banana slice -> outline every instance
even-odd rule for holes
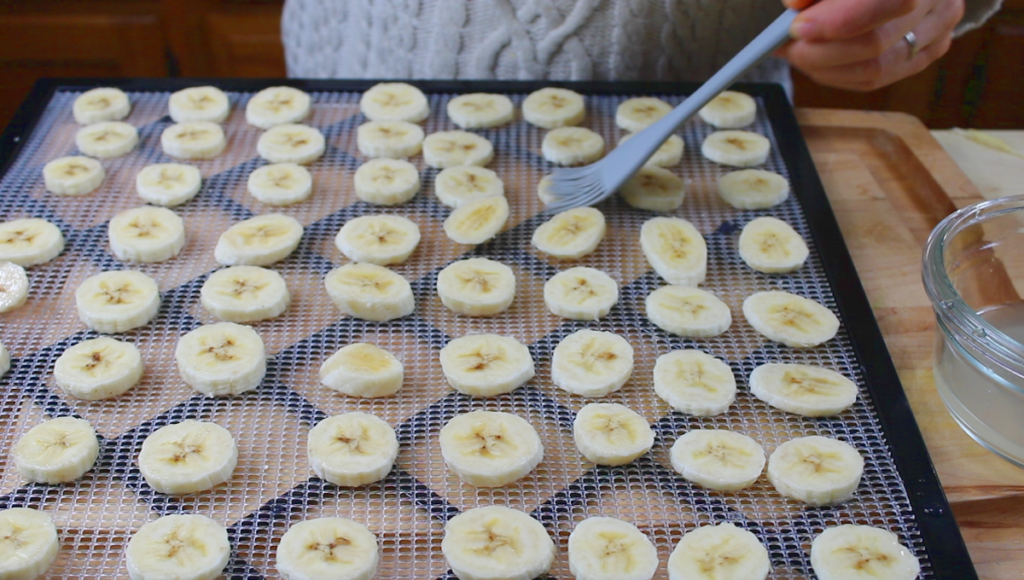
[[[747,265],[755,270],[766,273],[785,273],[795,271],[803,265],[809,254],[808,247],[800,235],[788,223],[773,217],[759,217],[747,223],[744,227],[738,241],[738,248],[740,256]]]
[[[682,204],[686,193],[684,181],[676,175],[665,169],[648,165],[643,167],[621,187],[620,194],[627,203],[633,207],[651,211],[667,212],[679,208]]]
[[[401,276],[381,266],[363,263],[352,263],[340,267],[330,272],[324,280],[327,291],[335,305],[341,312],[360,319],[383,322],[407,316],[415,310],[415,303],[410,284]]]
[[[602,136],[589,129],[578,127],[561,127],[550,131],[546,134],[542,142],[542,153],[545,159],[553,163],[564,166],[583,165],[598,161],[604,154],[604,140]]]
[[[72,482],[80,478],[92,468],[99,454],[99,445],[94,428],[85,420],[69,416],[55,418],[44,422],[32,428],[17,441],[12,449],[12,457],[19,473],[29,482],[55,484]]]
[[[726,332],[732,323],[731,313],[727,305],[710,292],[696,288],[679,286],[665,286],[654,291],[646,298],[646,313],[649,320],[661,329],[678,336],[696,338],[714,337]]]
[[[290,87],[278,86],[265,88],[252,96],[247,103],[245,113],[247,122],[251,125],[265,130],[281,124],[299,123],[309,115],[311,107],[311,100],[309,95],[303,91]]]
[[[172,211],[161,207],[144,206],[122,211],[111,219],[108,225],[108,234],[110,246],[115,256],[122,261],[149,263],[162,262],[177,256],[184,246],[186,241],[184,225],[180,217]]]
[[[457,208],[471,201],[488,197],[501,197],[505,195],[504,183],[493,170],[476,166],[459,166],[445,169],[441,171],[436,175],[434,183],[434,192],[440,202],[449,207]]]
[[[309,431],[307,447],[309,464],[314,472],[324,480],[343,487],[358,487],[378,481],[386,477],[391,470],[398,454],[398,441],[394,430],[388,423],[373,415],[361,412],[348,412],[321,421]]]
[[[291,526],[281,538],[276,551],[276,568],[281,577],[287,580],[370,580],[376,575],[378,559],[378,546],[376,537],[363,525],[346,518],[336,517],[326,517],[303,521]]]
[[[530,473],[542,461],[544,452],[540,437],[530,423],[520,417],[508,413],[484,411],[475,411],[454,416],[440,431],[439,440],[443,457],[448,468],[465,483],[477,487],[500,487],[518,480]]]
[[[747,94],[733,91],[724,91],[713,99],[699,111],[699,116],[707,123],[717,128],[724,129],[737,129],[751,125],[756,118],[757,108],[755,100]]]
[[[812,300],[782,291],[766,291],[753,294],[744,301],[743,313],[748,323],[756,330],[767,338],[795,348],[810,348],[831,340],[837,334],[840,324],[838,318],[827,308]]]
[[[295,218],[281,214],[265,214],[245,220],[232,226],[221,235],[215,248],[215,257],[221,265],[247,265],[266,266],[285,259],[296,249],[303,235],[304,228]]]
[[[340,252],[352,261],[380,265],[403,264],[415,250],[421,238],[420,230],[414,222],[404,217],[392,215],[367,215],[352,219],[345,223],[336,236],[335,243]]]
[[[617,107],[615,118],[616,125],[625,131],[634,132],[641,131],[662,118],[672,110],[672,106],[660,99],[652,97],[629,98]]]
[[[488,397],[510,392],[527,382],[535,376],[534,362],[527,347],[514,338],[492,334],[465,335],[452,340],[440,351],[439,358],[445,378],[454,389],[467,395],[481,397]]]
[[[64,238],[59,228],[46,220],[35,218],[24,218],[0,223],[0,260],[10,262],[25,267],[46,263],[55,258],[63,251],[65,244]]]
[[[900,543],[897,535],[887,530],[869,526],[849,524],[828,528],[812,541],[810,556],[812,569],[819,580],[868,580],[882,578],[889,580],[915,580],[920,573],[920,563],[913,553]]]
[[[640,244],[647,261],[661,277],[669,283],[674,285],[694,287],[704,282],[707,269],[707,249],[705,241],[700,232],[687,220],[680,218],[657,217],[646,221],[641,228]]]
[[[205,516],[193,514],[164,516],[142,526],[129,541],[125,553],[127,569],[132,580],[213,580],[219,577],[229,561],[231,550],[227,530],[220,524]]]
[[[726,130],[712,133],[704,140],[701,151],[706,158],[717,163],[737,167],[750,167],[760,165],[766,161],[770,151],[770,141],[763,136],[753,132],[736,130]]]
[[[607,517],[590,517],[576,524],[568,540],[568,557],[570,572],[576,580],[652,580],[659,564],[657,549],[646,535],[632,524],[618,519]]]
[[[820,436],[808,436],[783,443],[771,455],[768,461],[768,479],[781,495],[815,506],[839,504],[852,498],[859,484],[864,469],[864,459],[856,449],[845,442]]]
[[[190,420],[161,427],[146,437],[141,447],[138,458],[138,467],[149,486],[160,493],[180,495],[208,490],[231,479],[237,464],[238,451],[234,438],[228,430],[214,423]]]
[[[72,109],[75,120],[79,125],[88,125],[101,122],[122,120],[130,114],[131,104],[129,98],[124,92],[116,88],[103,87],[88,90],[75,99]]]
[[[43,169],[43,174],[46,190],[57,195],[76,196],[88,194],[100,187],[106,175],[102,164],[98,161],[89,157],[81,156],[71,156],[56,159],[46,163]]]
[[[668,561],[668,572],[670,580],[764,580],[772,570],[768,552],[755,535],[730,523],[723,524],[702,526],[685,533],[674,549]]]
[[[682,477],[705,488],[720,491],[736,491],[751,487],[765,468],[766,459],[764,450],[755,440],[745,435],[728,430],[710,429],[695,429],[680,436],[672,446],[670,454],[672,466]]]
[[[286,206],[299,203],[309,198],[312,192],[313,181],[310,172],[303,166],[293,163],[277,163],[261,167],[250,173],[247,182],[247,190],[256,199],[264,204],[276,206]]]
[[[666,168],[678,165],[682,158],[685,148],[685,143],[682,138],[678,135],[673,134],[665,141],[645,163],[646,166],[653,166]],[[621,146],[633,136],[633,134],[626,134],[619,140],[618,145]]]
[[[555,196],[551,194],[550,190],[551,176],[549,175],[542,178],[537,185],[537,195],[538,197],[544,205],[549,205],[558,199]]]
[[[175,92],[169,97],[168,106],[170,116],[176,123],[195,122],[204,122],[221,123],[226,119],[230,111],[230,103],[226,94],[218,88],[210,86],[202,86],[198,87],[192,87]]]
[[[511,268],[499,262],[484,258],[473,258],[453,262],[438,273],[436,289],[441,302],[451,311],[468,316],[492,316],[506,311],[513,302],[516,291],[516,278]]]
[[[488,580],[509,579],[522,580],[536,578],[546,573],[554,562],[556,551],[554,543],[542,524],[525,513],[502,506],[494,505],[464,511],[447,522],[441,548],[448,565],[459,580]]]
[[[138,383],[145,371],[139,350],[133,344],[116,340],[107,336],[83,341],[65,350],[55,362],[53,372],[56,383],[67,394],[78,399],[92,401],[113,398],[126,392]]]
[[[658,356],[653,373],[654,388],[657,395],[676,410],[690,415],[701,416],[715,416],[726,412],[734,401],[737,389],[734,375],[729,365],[714,357],[698,350],[685,349],[675,351]]]
[[[181,378],[194,389],[210,397],[236,395],[252,390],[260,384],[266,372],[266,354],[263,339],[250,327],[228,322],[203,325],[179,338],[175,351],[175,358]]]
[[[781,175],[771,171],[755,169],[745,169],[727,173],[718,178],[717,189],[721,198],[735,208],[743,210],[754,210],[771,208],[783,202],[789,197],[790,185],[787,179]]]
[[[10,370],[11,362],[11,358],[9,353],[5,346],[0,341],[0,379]]]
[[[508,97],[499,94],[479,93],[461,95],[450,100],[447,105],[447,113],[450,119],[459,127],[465,129],[483,129],[497,127],[511,122],[514,118],[514,105]]]
[[[213,122],[201,121],[190,121],[177,123],[166,128],[161,134],[161,145],[165,154],[180,159],[210,159],[216,157],[224,151],[227,145],[227,141],[223,130],[220,125]]]
[[[169,207],[180,205],[190,200],[196,196],[202,187],[202,178],[199,169],[193,166],[173,163],[147,165],[136,175],[136,190],[140,198],[151,204]]]
[[[567,336],[554,349],[551,362],[551,379],[554,384],[567,392],[586,397],[602,397],[621,388],[629,379],[633,372],[634,354],[633,348],[624,338],[614,333],[583,329]]]
[[[0,262],[0,313],[12,311],[22,306],[27,300],[29,288],[29,281],[24,268],[17,264],[10,262]]]
[[[579,94],[568,89],[549,87],[531,93],[522,103],[522,111],[524,119],[535,126],[545,129],[553,129],[561,127],[580,125],[585,117],[585,105],[583,97]]]
[[[364,156],[371,158],[381,158],[404,159],[420,154],[425,136],[423,129],[419,125],[402,121],[370,121],[359,126],[357,130],[357,147]]]
[[[380,83],[365,91],[360,100],[360,111],[369,119],[373,121],[402,121],[415,123],[426,119],[430,113],[430,107],[426,97],[420,90],[415,87],[405,83]]]
[[[606,234],[606,221],[603,213],[593,207],[583,207],[562,211],[537,228],[532,237],[532,243],[539,251],[556,258],[569,260],[582,258],[595,250]]]
[[[544,285],[544,299],[549,311],[558,316],[574,320],[598,320],[607,315],[618,300],[618,285],[615,280],[602,271],[587,267],[574,267],[558,273],[551,277]]]
[[[57,530],[50,516],[44,512],[28,508],[11,508],[0,511],[0,577],[15,580],[33,580],[44,575],[55,560],[59,550],[59,543]]]
[[[124,270],[106,272],[89,277],[77,288],[75,294],[77,309],[80,319],[89,327],[98,332],[107,334],[125,332],[148,324],[158,313],[161,301],[157,284],[152,278],[139,271]]]
[[[431,167],[444,169],[450,167],[467,165],[484,166],[490,163],[493,158],[493,147],[489,140],[476,134],[463,131],[445,131],[431,134],[424,139],[422,147],[425,162]]]
[[[373,398],[389,396],[399,391],[404,381],[404,365],[392,353],[375,345],[367,343],[355,343],[343,347],[324,362],[319,371],[320,383],[331,389],[351,396],[363,398]]]
[[[277,272],[255,266],[233,266],[215,272],[208,277],[200,291],[201,303],[206,310],[219,320],[238,323],[252,322],[274,318],[286,311],[290,304],[291,297],[285,281]]]
[[[77,131],[75,139],[77,148],[85,155],[98,158],[109,158],[122,156],[133,150],[138,143],[138,133],[136,128],[130,124],[119,121],[108,121],[85,126]]]
[[[856,401],[857,387],[851,380],[836,372],[822,367],[797,364],[769,363],[757,367],[750,375],[748,382],[753,395],[772,406],[787,412],[810,417],[820,417],[838,415],[847,409]]]
[[[587,460],[599,465],[615,466],[628,464],[649,451],[654,442],[654,434],[647,421],[643,416],[620,404],[604,403],[593,403],[585,406],[578,412],[573,424],[573,434],[576,446],[580,452]]]
[[[395,159],[373,159],[360,166],[354,174],[354,188],[358,198],[369,203],[388,206],[400,204],[410,200],[419,192],[421,185],[418,171],[415,166],[407,161]]]
[[[505,225],[510,214],[509,204],[506,198],[502,196],[493,196],[466,202],[453,210],[443,223],[443,227],[447,236],[456,243],[472,245],[481,244],[489,240],[499,233]]]
[[[308,164],[320,158],[326,150],[326,143],[323,134],[316,128],[301,124],[284,124],[274,126],[261,135],[257,142],[257,151],[260,156],[271,163],[285,163]]]

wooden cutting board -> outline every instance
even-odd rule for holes
[[[939,221],[956,209],[982,200],[980,193],[919,120],[906,114],[804,109],[796,113],[835,213],[939,475],[982,579],[1018,579],[1024,576],[1024,471],[993,455],[966,435],[949,415],[935,388],[932,372],[932,353],[936,330],[935,318],[921,281],[921,255],[927,236]]]

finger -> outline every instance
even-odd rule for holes
[[[791,27],[791,34],[796,38],[802,40],[835,40],[852,38],[863,34],[899,17],[912,13],[921,4],[933,5],[936,0],[821,0],[800,13]]]
[[[872,91],[918,73],[947,52],[952,41],[952,32],[945,35],[925,47],[912,58],[908,59],[909,47],[898,45],[879,58],[850,65],[814,70],[807,73],[814,81],[824,85],[856,91]]]

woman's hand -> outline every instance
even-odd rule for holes
[[[919,72],[946,53],[950,45],[954,28],[963,16],[965,0],[819,0],[782,0],[789,8],[803,9],[791,28],[794,39],[776,53],[818,83],[848,90],[869,91],[885,86]],[[916,37],[916,52],[904,37],[910,32]]]

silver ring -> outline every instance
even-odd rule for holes
[[[910,50],[908,57],[908,60],[912,60],[916,56],[920,50],[917,42],[917,38],[913,31],[911,31],[905,34],[904,38],[907,42],[909,44]]]

